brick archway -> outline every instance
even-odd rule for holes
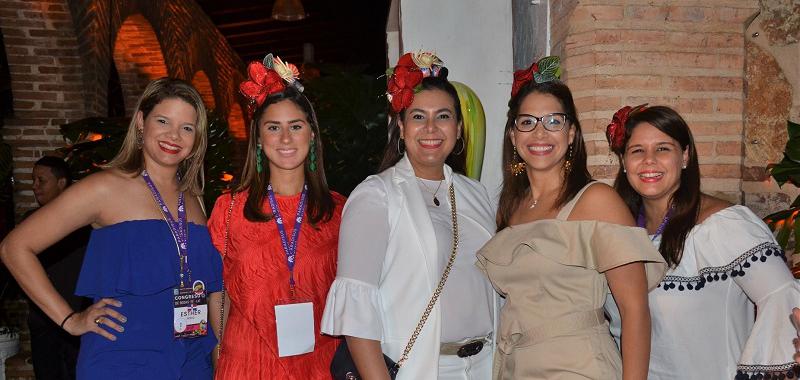
[[[203,101],[207,109],[211,110],[216,108],[216,102],[215,97],[214,90],[208,77],[204,71],[200,70],[201,71],[197,71],[191,81],[191,84],[197,89],[200,94]]]
[[[241,141],[245,141],[247,138],[247,129],[244,117],[241,106],[237,103],[235,103],[229,106],[229,113],[228,118],[229,132],[232,138]]]
[[[125,19],[118,30],[114,45],[113,58],[119,74],[120,82],[123,91],[126,115],[131,115],[141,94],[146,86],[150,81],[167,75],[167,69],[159,40],[151,24],[140,14],[134,14]]]

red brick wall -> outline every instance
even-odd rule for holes
[[[589,148],[591,171],[600,178],[612,178],[616,172],[616,159],[609,153],[603,132],[614,111],[622,106],[644,103],[667,105],[676,108],[688,122],[697,140],[704,190],[732,201],[741,201],[743,145],[744,51],[744,32],[746,20],[758,11],[758,2],[754,0],[727,0],[723,6],[705,6],[695,1],[648,1],[594,0],[574,1],[554,0],[552,4],[553,52],[562,56],[566,81],[573,91]]]
[[[62,146],[64,142],[58,130],[59,124],[90,116],[103,116],[107,114],[107,91],[111,63],[115,62],[125,96],[126,113],[130,114],[143,87],[149,79],[167,75],[191,81],[198,72],[204,72],[208,86],[202,91],[212,94],[216,108],[229,118],[229,123],[242,129],[233,132],[234,137],[245,138],[240,102],[235,85],[243,80],[244,64],[196,3],[191,0],[152,1],[142,0],[0,0],[0,22],[10,66],[13,96],[15,100],[13,117],[4,116],[4,136],[14,149],[15,180],[17,184],[15,198],[18,215],[34,205],[29,177],[32,163],[42,155]]]
[[[15,202],[19,211],[35,206],[31,188],[30,171],[34,162],[43,155],[63,145],[63,140],[59,132],[59,125],[86,116],[81,62],[72,19],[66,0],[46,1],[0,0],[0,28],[3,34],[12,82],[11,86],[14,99],[14,117],[5,117],[2,132],[5,139],[13,148],[16,186]]]

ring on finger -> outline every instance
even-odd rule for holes
[[[100,323],[101,325],[102,319],[102,315],[101,317],[97,317],[94,321],[94,323],[99,325]]]

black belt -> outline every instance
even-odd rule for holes
[[[456,355],[462,358],[473,356],[479,353],[483,348],[485,344],[489,341],[488,337],[482,337],[482,338],[471,340],[466,342],[452,343],[442,343],[440,347],[440,355]]]

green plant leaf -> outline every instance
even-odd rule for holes
[[[558,79],[560,72],[560,58],[557,56],[548,56],[541,59],[537,62],[538,69],[537,72],[541,74],[541,78],[546,81],[553,80],[552,78]],[[538,84],[542,82],[535,78]]]
[[[779,186],[783,186],[787,182],[791,182],[795,184],[800,184],[800,164],[790,159],[785,154],[783,160],[779,163],[768,166],[768,170],[771,176],[775,179]]]

